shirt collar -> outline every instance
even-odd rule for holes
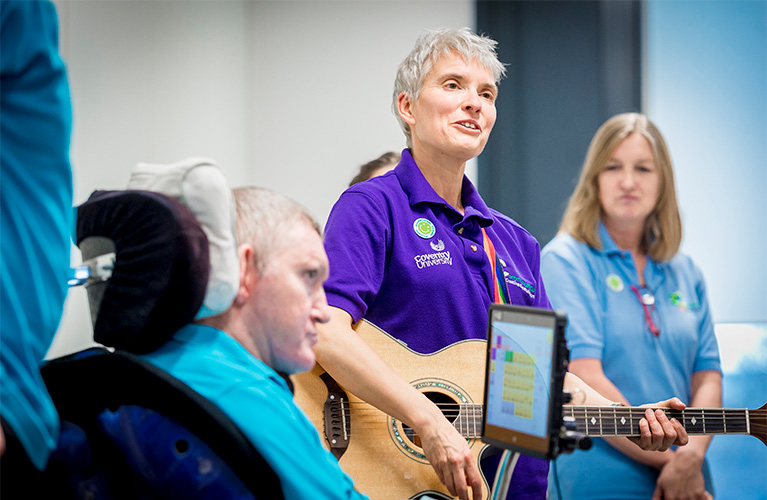
[[[403,149],[401,159],[394,172],[398,179],[403,190],[407,196],[411,207],[422,203],[435,204],[445,207],[460,217],[460,214],[435,192],[433,188],[428,182],[413,159],[409,149]],[[477,217],[479,224],[483,227],[491,225],[493,220],[489,209],[470,180],[464,175],[462,187],[462,199],[465,211],[463,218]]]
[[[649,254],[648,256],[645,271],[645,278],[652,289],[656,289],[664,279],[663,269],[665,264],[662,262],[655,262]],[[611,237],[603,222],[600,219],[599,226],[599,236],[602,243],[602,249],[600,252],[605,255],[629,255],[630,252],[620,249]]]
[[[602,245],[601,253],[608,255],[618,253],[623,253],[624,251],[618,247],[610,235],[603,222],[600,220],[598,229],[599,233],[599,237]]]
[[[216,339],[217,348],[221,350],[228,361],[246,367],[250,367],[259,371],[267,377],[284,388],[289,391],[287,384],[283,378],[272,368],[246,350],[239,342],[230,335],[223,331],[210,326],[196,323],[191,323],[174,332],[173,339],[181,343],[189,343],[193,344],[201,342],[205,339]]]

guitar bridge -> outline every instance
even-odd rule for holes
[[[328,396],[324,404],[324,419],[325,437],[334,456],[339,460],[348,447],[350,435],[350,415],[349,400],[347,395],[337,382],[326,372],[319,377],[327,387]]]

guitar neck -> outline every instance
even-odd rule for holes
[[[700,408],[687,408],[683,410],[677,410],[666,408],[654,408],[663,410],[669,418],[676,418],[683,426],[689,435],[704,435],[739,434],[752,435],[767,443],[767,404],[758,409]],[[645,415],[646,407],[616,407],[565,405],[562,409],[563,417],[575,420],[577,431],[591,437],[608,436],[639,436],[639,422]],[[458,431],[466,438],[480,438],[482,427],[482,404],[463,404],[454,424]]]
[[[574,418],[576,425],[577,431],[589,436],[636,436],[640,435],[639,422],[645,415],[646,407],[610,407],[565,405],[563,409],[563,416]],[[687,408],[683,410],[677,410],[666,408],[657,408],[664,411],[669,418],[676,418],[690,435],[739,434],[752,434],[752,413],[764,412],[760,410],[711,408]]]
[[[461,435],[468,439],[478,439],[482,437],[483,404],[461,404],[458,415],[453,422],[453,424]]]

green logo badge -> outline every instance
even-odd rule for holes
[[[606,279],[606,283],[609,289],[614,292],[617,293],[621,292],[624,288],[624,283],[618,275],[614,274],[609,274]]]
[[[671,293],[669,297],[673,305],[677,307],[680,311],[684,312],[688,310],[693,311],[698,311],[702,306],[698,303],[689,303],[685,301],[680,290],[675,292]]]
[[[425,218],[420,218],[414,221],[413,228],[416,234],[420,237],[424,239],[428,239],[432,238],[435,234],[436,230],[434,224],[429,220]]]

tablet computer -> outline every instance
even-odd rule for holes
[[[545,459],[555,458],[560,451],[559,442],[562,426],[563,383],[569,357],[564,335],[567,315],[557,311],[510,305],[492,304],[489,311],[482,440],[487,443],[527,455]]]

